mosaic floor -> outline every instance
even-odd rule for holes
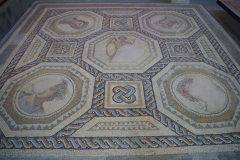
[[[240,54],[239,48],[201,5],[128,4],[48,3],[37,3],[24,19],[9,39],[1,49],[2,53],[10,56],[0,70],[0,129],[0,155],[10,156],[25,155],[89,155],[93,156],[110,155],[145,155],[184,153],[188,152],[231,151],[240,150],[240,68],[229,53]]]

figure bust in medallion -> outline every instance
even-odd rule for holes
[[[67,92],[67,81],[66,81],[62,79],[46,79],[42,81],[38,81],[30,86],[32,91],[32,92],[29,93],[25,91],[21,91],[18,97],[18,104],[21,110],[22,110],[27,113],[34,114],[44,114],[44,110],[43,106],[42,106],[44,102],[48,102],[54,100],[54,99],[58,100],[62,100],[63,99]]]
[[[78,30],[86,28],[89,23],[89,22],[82,20],[81,20],[76,17],[71,17],[73,18],[68,18],[63,20],[58,23],[61,24],[67,24],[72,28]]]

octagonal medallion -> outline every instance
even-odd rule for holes
[[[161,72],[153,78],[154,87],[158,108],[162,112],[170,117],[191,131],[196,134],[213,134],[231,132],[239,132],[240,130],[238,120],[239,122],[240,107],[239,103],[240,97],[240,88],[238,83],[234,78],[223,72],[215,69],[203,63],[182,63],[170,64]]]
[[[48,19],[44,25],[43,30],[52,36],[56,38],[71,38],[69,37],[77,38],[81,38],[100,30],[101,31],[103,18],[99,15],[95,13],[88,11],[69,11],[53,17]]]
[[[169,38],[187,38],[189,37],[196,32],[199,28],[194,19],[185,15],[176,12],[170,11],[153,11],[139,17],[140,27],[144,30],[160,37]]]
[[[83,54],[83,60],[90,64],[102,72],[107,73],[134,73],[143,72],[146,70],[162,58],[162,56],[159,45],[157,41],[148,37],[133,31],[110,31],[96,37],[85,43]]]
[[[93,91],[94,79],[91,75],[76,65],[64,64],[55,64],[43,63],[41,64],[21,73],[20,74],[9,79],[5,84],[1,90],[0,113],[2,118],[1,128],[5,128],[3,131],[5,135],[12,136],[18,135],[21,136],[49,136],[54,134],[66,125],[70,123],[90,108],[92,102],[86,99],[91,99]]]

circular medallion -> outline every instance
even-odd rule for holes
[[[91,17],[87,15],[72,15],[68,16],[65,16],[61,18],[56,21],[55,22],[55,28],[61,32],[70,33],[75,33],[80,31],[81,32],[86,30],[87,29],[91,28],[94,24],[94,19]]]
[[[28,117],[43,117],[50,116],[59,112],[63,109],[67,107],[71,102],[73,98],[75,93],[74,90],[74,84],[72,80],[70,78],[60,74],[48,74],[46,75],[42,75],[29,79],[18,88],[18,90],[15,95],[15,110],[22,115],[24,115]]]
[[[224,113],[228,110],[231,103],[229,98],[227,89],[218,81],[209,76],[199,73],[188,72],[180,75],[173,80],[171,89],[174,97],[182,107],[183,108],[188,111],[192,113],[196,114],[200,116],[209,117],[218,116]]]
[[[157,30],[159,30],[168,33],[178,33],[182,31],[187,27],[187,23],[182,19],[178,17],[170,15],[156,15],[152,17],[149,20],[150,25]]]

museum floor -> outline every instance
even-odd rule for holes
[[[225,12],[213,2],[205,1],[200,2],[205,6],[194,4],[187,5],[156,3],[145,3],[140,3],[36,3],[32,8],[12,30],[11,35],[0,49],[1,62],[0,79],[0,159],[105,159],[109,160],[124,159],[239,159],[240,155],[240,70],[240,50],[239,46],[240,38],[236,36],[224,22]],[[190,3],[196,3],[200,1],[193,1]]]

